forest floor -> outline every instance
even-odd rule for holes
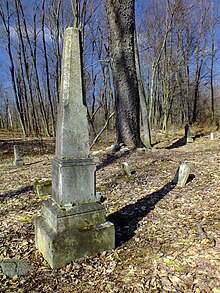
[[[31,139],[25,140],[17,138],[13,135],[9,137],[0,137],[0,259],[17,257],[25,260],[34,267],[27,275],[11,278],[4,276],[0,268],[0,292],[138,292],[207,292],[220,293],[220,202],[219,198],[220,190],[220,139],[210,141],[209,137],[202,132],[192,133],[196,138],[193,143],[183,145],[181,139],[183,133],[177,131],[167,136],[162,132],[153,133],[154,148],[143,153],[132,151],[124,155],[110,153],[106,147],[114,142],[108,139],[108,134],[104,135],[101,142],[93,149],[97,164],[97,192],[101,192],[105,199],[103,203],[107,211],[108,219],[114,223],[116,228],[116,248],[109,252],[104,252],[82,260],[73,262],[60,269],[52,270],[34,245],[34,229],[33,220],[40,212],[42,201],[46,198],[37,196],[32,188],[34,180],[51,176],[51,161],[54,156],[54,141],[47,139]],[[191,173],[189,182],[182,188],[175,186],[172,182],[178,167],[182,163],[187,163],[190,167]],[[13,144],[19,144],[25,165],[21,167],[13,166]],[[122,165],[126,160],[134,174],[130,177],[126,177],[123,172]]]

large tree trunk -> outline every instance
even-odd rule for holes
[[[140,101],[139,96],[135,62],[134,45],[135,40],[134,36],[135,28],[135,15],[134,8],[135,10],[134,0],[106,0],[106,5],[110,34],[110,45],[112,56],[112,65],[113,77],[116,99],[116,119],[117,141],[119,143],[131,143],[134,147],[144,146],[140,139],[139,108]]]

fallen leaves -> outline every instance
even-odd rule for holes
[[[220,152],[219,142],[214,140],[211,144],[206,138],[202,138],[191,144],[173,150],[161,149],[155,149],[146,153],[140,154],[133,152],[126,156],[126,160],[135,172],[131,180],[124,176],[121,165],[125,158],[116,155],[102,164],[105,159],[105,152],[100,153],[99,164],[97,173],[97,182],[98,190],[106,199],[103,203],[109,216],[115,221],[116,233],[118,246],[112,252],[104,252],[83,260],[75,261],[58,270],[51,270],[39,252],[34,248],[34,227],[32,219],[40,213],[42,198],[36,196],[32,190],[5,199],[0,204],[0,259],[16,257],[22,259],[34,265],[35,269],[25,276],[12,279],[7,278],[0,271],[0,283],[3,289],[13,292],[141,292],[202,292],[220,292],[220,227],[219,213],[220,205],[219,196],[220,192],[219,175],[220,160],[216,153]],[[29,157],[25,158],[26,165],[20,169],[13,167],[9,159],[2,161],[0,179],[1,184],[0,193],[10,192],[31,184],[35,178],[48,177],[51,173],[50,159],[53,155],[42,156]],[[176,188],[169,184],[172,180],[178,167],[181,162],[190,163],[195,178],[183,188]],[[198,228],[202,229],[200,238]],[[209,157],[213,158],[210,162]]]

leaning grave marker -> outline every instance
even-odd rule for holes
[[[190,167],[186,164],[181,164],[178,168],[175,176],[173,181],[176,185],[180,187],[184,187],[186,184],[190,174]]]
[[[98,202],[100,197],[96,196],[95,185],[95,164],[90,157],[88,125],[86,109],[83,103],[83,92],[81,58],[80,35],[78,29],[71,27],[66,30],[64,38],[62,61],[61,87],[60,104],[58,108],[58,119],[56,143],[56,156],[52,164],[52,198],[45,201],[42,207],[42,215],[35,220],[35,240],[36,246],[42,253],[44,257],[52,268],[58,268],[76,259],[81,259],[94,253],[112,249],[115,245],[115,232],[114,225],[106,220],[104,207]]]

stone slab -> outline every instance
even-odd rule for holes
[[[190,132],[190,128],[188,124],[186,124],[185,129],[185,135],[186,143],[193,143],[193,138],[191,136]]]
[[[52,195],[52,179],[48,178],[43,178],[39,180],[36,180],[34,183],[34,189],[38,196]]]
[[[58,204],[51,199],[47,199],[44,203],[42,207],[42,215],[45,219],[45,221],[53,230],[57,232],[61,232],[65,230],[78,229],[87,229],[93,226],[96,226],[106,221],[105,214],[105,210],[103,206],[99,203],[82,204],[78,206],[76,206],[65,208],[59,207]]]
[[[20,154],[19,147],[18,145],[14,145],[14,158],[15,156],[14,165],[17,166],[23,166],[24,164]]]
[[[90,227],[91,228],[86,227],[83,229],[72,229],[63,231],[58,233],[49,227],[45,221],[44,217],[38,217],[35,221],[35,243],[37,248],[43,255],[46,260],[53,269],[59,268],[75,260],[84,258],[92,255],[92,254],[110,250],[115,247],[115,233],[114,226],[111,222],[106,222],[96,226]]]
[[[93,202],[97,202],[97,199],[95,189],[95,172],[96,168],[95,164],[92,159],[72,160],[62,160],[58,158],[55,158],[52,163],[52,197],[58,204],[63,205],[81,204],[86,203]]]
[[[0,264],[4,275],[5,275],[9,277],[20,276],[27,274],[33,267],[30,265],[24,260],[15,258],[10,258],[12,259],[2,259],[4,260]]]
[[[174,179],[173,181],[176,185],[180,187],[184,187],[185,186],[190,174],[190,167],[186,164],[181,164],[178,168]]]

